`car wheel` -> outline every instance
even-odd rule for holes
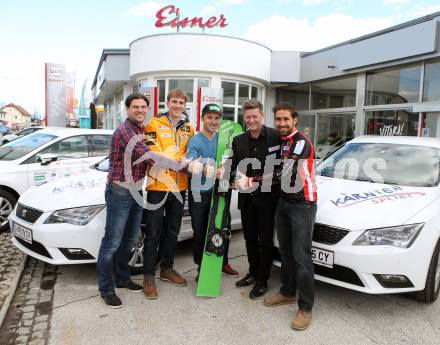
[[[440,240],[439,240],[434,250],[430,263],[426,280],[425,289],[414,294],[413,297],[417,300],[424,303],[430,303],[434,302],[437,298],[439,294],[440,288]]]
[[[133,246],[133,248],[130,255],[129,264],[130,271],[132,275],[142,274],[142,270],[144,261],[143,252],[145,234],[142,230],[138,237]]]
[[[0,232],[2,232],[8,229],[9,228],[8,219],[9,216],[12,212],[17,202],[17,199],[10,193],[1,189],[0,190]]]

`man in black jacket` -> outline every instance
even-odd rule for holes
[[[238,198],[238,207],[241,212],[241,218],[249,265],[249,273],[236,283],[237,288],[254,285],[248,297],[254,300],[261,297],[267,292],[267,283],[270,273],[273,257],[273,246],[274,216],[279,193],[279,188],[272,186],[272,180],[267,181],[261,180],[261,176],[271,176],[276,164],[276,160],[280,155],[280,135],[278,131],[263,125],[264,116],[262,103],[255,99],[251,99],[243,103],[242,109],[247,130],[233,139],[232,148],[233,154],[231,168],[231,174],[239,184],[245,181],[246,187],[241,189]],[[258,177],[260,182],[254,181],[254,177]]]

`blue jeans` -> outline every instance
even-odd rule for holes
[[[314,268],[311,250],[313,229],[317,208],[316,204],[303,201],[293,202],[280,198],[277,206],[276,219],[277,234],[279,242],[279,248],[281,256],[281,284],[280,293],[287,297],[296,296],[297,289],[299,295],[297,299],[299,308],[307,311],[311,311],[314,303]]]
[[[149,204],[159,204],[166,198],[165,203],[155,210],[146,210],[146,231],[144,241],[144,262],[143,271],[144,275],[154,275],[157,260],[159,245],[160,243],[160,258],[162,271],[173,268],[174,260],[183,214],[184,205],[170,191],[169,193],[158,191],[147,191],[147,200]],[[182,199],[185,201],[185,192],[181,192]],[[164,213],[166,218],[164,222]]]
[[[110,182],[106,187],[105,193],[106,207],[106,220],[105,233],[102,239],[97,262],[98,281],[100,294],[103,296],[114,293],[114,285],[122,285],[130,280],[130,271],[128,263],[133,244],[139,235],[143,208],[134,199],[129,190],[114,183]]]

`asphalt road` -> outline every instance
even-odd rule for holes
[[[292,305],[273,308],[265,307],[261,300],[253,301],[248,298],[249,288],[237,289],[234,284],[236,279],[224,277],[223,282],[223,293],[220,298],[212,299],[195,297],[195,268],[191,255],[191,240],[179,244],[175,267],[188,279],[188,286],[182,288],[158,281],[159,298],[153,301],[145,299],[142,293],[118,292],[124,303],[124,308],[116,310],[110,309],[103,304],[97,292],[95,265],[62,266],[57,268],[57,276],[53,289],[53,298],[50,305],[50,320],[45,343],[54,345],[81,344],[93,345],[130,344],[278,344],[438,344],[440,333],[440,302],[428,305],[421,304],[405,296],[397,295],[368,295],[317,282],[316,289],[316,301],[311,328],[300,332],[290,329],[290,323],[298,307]],[[241,232],[234,232],[230,252],[231,262],[242,274],[246,273],[247,265],[243,240]],[[270,292],[276,291],[279,285],[279,269],[274,266],[269,284]],[[135,280],[141,282],[143,276],[134,276]]]

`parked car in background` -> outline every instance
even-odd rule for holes
[[[29,127],[19,131],[15,133],[11,133],[6,135],[3,135],[2,142],[1,140],[0,145],[2,145],[12,141],[16,139],[30,134],[45,128],[47,127],[39,126],[35,126],[33,127]]]
[[[421,302],[434,302],[438,296],[440,284],[440,188],[439,184],[440,172],[440,140],[432,138],[408,137],[365,136],[352,139],[320,163],[316,170],[316,180],[318,192],[318,205],[313,237],[312,255],[315,266],[315,279],[350,289],[373,294],[404,293],[410,292]]]
[[[87,170],[89,166],[101,160],[108,155],[111,138],[113,132],[108,130],[75,129],[71,128],[54,128],[43,129],[0,146],[0,231],[8,229],[7,218],[12,211],[20,195],[30,187],[46,181],[51,181],[62,176],[77,174]]]
[[[13,236],[13,243],[21,250],[27,254],[45,262],[57,265],[91,263],[96,262],[102,237],[104,233],[106,216],[105,199],[105,190],[109,161],[106,159],[90,168],[86,174],[60,179],[31,188],[22,195],[9,219]],[[134,246],[129,264],[133,273],[138,273],[143,264],[143,244],[144,232],[142,231]],[[188,208],[185,206],[182,226],[179,235],[179,241],[191,238],[193,234]],[[231,224],[233,229],[241,228],[240,216],[237,207],[237,193],[233,191],[231,203]],[[139,195],[141,201],[146,196]]]

